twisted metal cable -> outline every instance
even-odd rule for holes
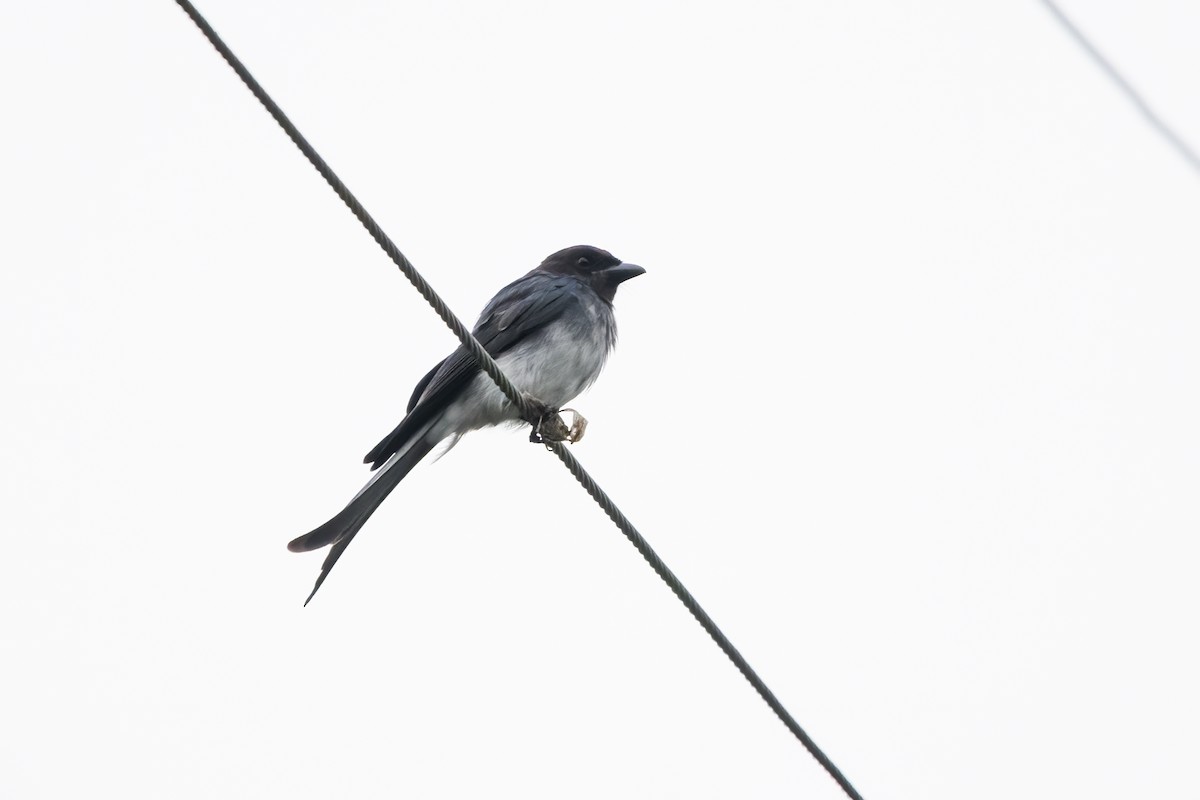
[[[367,231],[448,326],[526,420],[536,419],[535,411],[525,396],[503,373],[490,355],[386,234],[347,187],[321,157],[198,11],[188,0],[175,0],[187,14],[304,155],[346,205]]]
[[[513,385],[471,333],[417,271],[337,176],[188,0],[176,0],[201,31],[359,220],[370,234],[478,361],[483,368],[527,420],[537,414],[522,392]],[[852,800],[863,799],[841,772],[787,711],[749,664],[615,504],[562,443],[547,444],[563,462],[578,481],[630,541],[787,727]]]
[[[652,568],[668,586],[784,724],[851,799],[863,800],[844,775],[788,712],[746,660],[636,529],[630,521],[562,443],[553,443],[550,447],[577,480],[624,534]]]

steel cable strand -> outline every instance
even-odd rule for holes
[[[471,333],[396,246],[326,163],[188,0],[175,0],[182,8],[342,200],[375,240],[473,355],[485,371],[528,421],[537,414],[528,400],[508,379]],[[784,723],[851,799],[862,800],[861,796],[832,762],[796,722],[732,644],[606,494],[561,443],[548,444],[586,490],[627,537]]]
[[[526,420],[536,422],[536,412],[525,396],[508,378],[469,330],[386,234],[347,187],[327,164],[192,4],[186,0],[175,0],[286,133],[374,239],[442,319]]]
[[[838,768],[795,720],[726,636],[623,513],[567,448],[559,442],[550,447],[585,490],[598,504],[700,624],[789,730],[828,773],[850,798],[862,800],[861,796]]]

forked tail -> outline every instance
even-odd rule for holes
[[[305,552],[333,545],[322,566],[322,570],[305,604],[310,601],[352,539],[388,495],[399,483],[435,446],[436,442],[428,443],[423,435],[419,435],[402,451],[395,454],[372,478],[341,512],[316,529],[295,539],[288,544],[288,550],[295,552]]]

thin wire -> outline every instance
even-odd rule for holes
[[[525,397],[507,378],[470,332],[452,312],[328,166],[188,0],[175,0],[183,9],[370,233],[480,363],[505,394],[528,416],[531,411]],[[666,583],[775,713],[852,800],[863,799],[842,773],[792,717],[749,664],[625,516],[563,444],[556,443],[549,445],[575,477]]]
[[[1188,163],[1195,172],[1200,173],[1200,155],[1157,114],[1141,94],[1117,69],[1113,64],[1082,32],[1053,0],[1041,0],[1052,15],[1077,43],[1097,64],[1129,99],[1145,119]]]
[[[849,797],[862,800],[861,796],[837,767],[793,718],[749,664],[633,525],[563,444],[555,443],[550,446],[579,482],[641,554],[651,567],[669,587],[785,725],[838,784]]]
[[[373,238],[450,328],[525,419],[536,419],[535,411],[522,392],[505,376],[496,363],[467,328],[391,240],[346,186],[320,156],[193,5],[186,0],[177,0],[178,5],[183,9],[266,109],[366,229]]]

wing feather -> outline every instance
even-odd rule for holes
[[[498,357],[556,318],[572,303],[577,302],[576,290],[582,288],[577,278],[553,275],[535,270],[501,290],[483,311],[473,333],[492,358]],[[410,399],[406,417],[365,456],[364,461],[376,469],[401,448],[408,439],[455,399],[481,369],[465,347],[461,346],[422,378]]]

